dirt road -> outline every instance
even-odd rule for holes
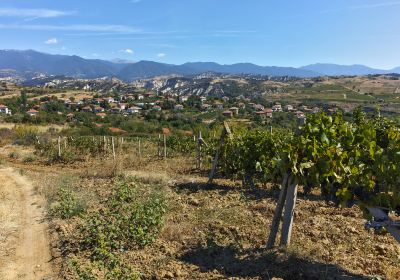
[[[29,179],[23,176],[11,168],[0,168],[0,280],[25,279],[52,279],[52,275],[50,250],[47,232],[47,224],[44,219],[44,202],[41,197],[35,194],[34,188]]]

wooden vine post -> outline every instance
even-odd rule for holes
[[[114,162],[116,160],[115,147],[114,141],[114,137],[112,137],[112,149]]]
[[[61,158],[61,138],[59,135],[58,140],[58,157]]]
[[[294,211],[297,199],[297,194],[298,184],[297,180],[294,175],[289,170],[284,176],[277,204],[275,210],[271,226],[270,231],[269,237],[267,243],[267,248],[270,249],[274,247],[277,234],[279,229],[279,225],[283,214],[283,221],[282,225],[280,242],[280,246],[286,247],[290,244],[291,234],[293,226]]]
[[[162,135],[158,134],[157,150],[157,153],[158,157],[161,157],[161,136]]]
[[[202,134],[200,130],[199,135],[199,136],[197,140],[197,169],[201,170],[202,169],[203,161],[202,146],[208,146],[207,144],[202,137]]]
[[[167,147],[166,140],[166,136],[164,133],[163,137],[164,149],[164,159],[168,158],[167,157]]]
[[[226,123],[228,122],[224,122],[223,125],[223,130],[221,134],[219,145],[216,152],[213,162],[211,171],[210,171],[208,183],[211,184],[213,183],[214,178],[218,164],[218,162],[222,148],[223,148],[226,136],[231,137],[232,137],[232,134],[228,124]]]

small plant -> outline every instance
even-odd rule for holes
[[[26,163],[30,163],[35,161],[36,159],[36,157],[35,156],[30,154],[31,155],[27,155],[25,158],[24,156],[23,162]]]
[[[58,192],[58,201],[53,205],[52,210],[53,215],[57,216],[63,219],[68,219],[81,214],[83,212],[84,208],[82,203],[78,200],[73,192],[64,188],[60,188]]]
[[[136,183],[130,184],[123,180],[118,186],[107,206],[100,215],[96,213],[88,218],[85,229],[87,237],[86,242],[91,246],[98,247],[101,245],[99,241],[105,242],[111,250],[117,250],[138,247],[142,248],[154,241],[163,226],[163,218],[166,211],[166,204],[163,196],[153,194],[142,202],[139,197]]]
[[[79,266],[76,261],[71,263],[79,278],[87,280],[98,279],[136,280],[140,279],[140,275],[124,262],[118,254],[119,252],[134,248],[142,248],[154,241],[162,228],[164,215],[166,211],[166,205],[164,197],[161,195],[152,193],[148,195],[144,194],[139,188],[138,184],[121,177],[115,190],[102,209],[86,216],[81,231],[83,235],[83,239],[82,248],[91,252],[90,266]],[[64,204],[60,204],[58,208],[63,215],[72,213],[69,209],[74,200],[72,194],[63,190],[60,196],[64,198]],[[101,275],[97,275],[100,271]]]
[[[10,154],[8,155],[10,159],[17,159],[21,156],[16,152],[10,152],[12,153],[8,153]]]

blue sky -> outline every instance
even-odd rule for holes
[[[327,62],[343,64],[364,64],[374,67],[389,69],[400,65],[400,0],[244,0],[67,0],[0,0],[0,49],[33,49],[45,52],[61,54],[74,54],[89,58],[113,59],[118,58],[135,61],[150,60],[171,63],[182,63],[190,61],[213,61],[221,63],[251,62],[261,65],[292,66],[296,67],[318,62]]]

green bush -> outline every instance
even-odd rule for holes
[[[21,156],[16,152],[12,152],[8,154],[9,158],[13,159],[17,159]]]
[[[80,279],[99,279],[136,280],[140,279],[140,275],[124,262],[118,254],[119,252],[135,248],[142,248],[155,240],[159,233],[163,225],[163,220],[166,209],[166,203],[163,195],[152,193],[148,195],[144,194],[139,185],[135,182],[123,179],[117,183],[116,188],[104,206],[96,212],[88,214],[84,220],[81,230],[83,237],[82,248],[91,252],[90,267],[80,266],[74,261],[72,265]],[[97,275],[100,270],[103,275]]]
[[[129,183],[125,181],[118,183],[117,188],[107,206],[102,212],[93,214],[88,217],[84,231],[86,231],[86,244],[94,248],[102,247],[104,242],[106,247],[112,250],[124,250],[137,247],[142,248],[155,240],[163,225],[163,218],[166,211],[166,205],[164,197],[158,194],[151,194],[147,199],[143,200],[139,199],[141,195],[138,191],[138,187],[136,183]]]
[[[53,206],[51,210],[52,214],[63,219],[68,219],[81,214],[84,210],[84,206],[82,202],[77,199],[75,194],[70,190],[68,190],[64,188],[60,188],[58,192],[58,198],[57,202]]]
[[[25,156],[23,160],[24,163],[30,163],[35,161],[36,159],[37,158],[33,155],[31,154],[26,156]]]

